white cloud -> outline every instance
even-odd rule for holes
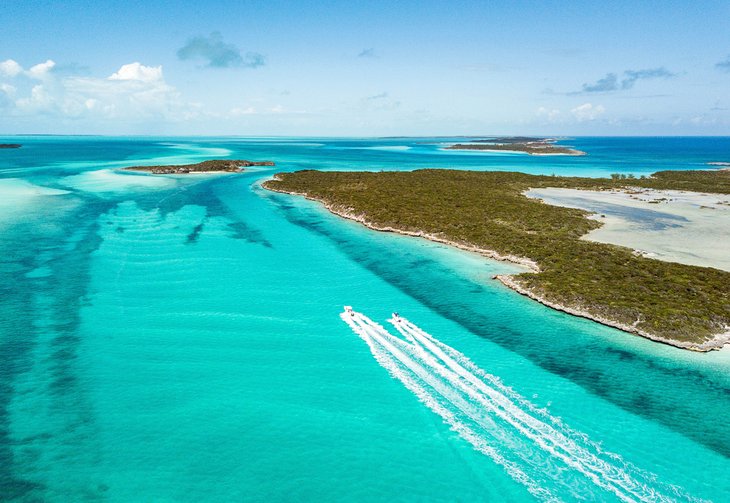
[[[13,60],[8,60],[0,64],[1,74],[17,79],[17,87],[6,83],[0,83],[0,93],[4,113],[11,116],[31,116],[41,114],[65,118],[122,119],[132,121],[143,121],[149,119],[182,120],[198,116],[200,111],[198,106],[185,103],[176,89],[165,82],[161,66],[146,66],[138,62],[122,65],[119,70],[106,78],[100,78],[61,74],[52,71],[56,65],[54,61],[48,60],[25,70]],[[41,82],[34,85],[29,84],[28,78]]]
[[[590,103],[585,103],[581,105],[572,109],[571,112],[576,119],[580,122],[586,121],[590,121],[594,120],[605,112],[605,108],[601,105],[594,105]]]
[[[550,109],[542,106],[538,108],[536,113],[538,117],[544,118],[551,122],[554,121],[560,117],[561,113],[560,109]]]
[[[254,115],[262,117],[264,116],[287,115],[291,116],[308,115],[307,110],[301,110],[289,109],[280,104],[269,107],[262,107],[256,108],[252,106],[245,107],[235,107],[229,110],[224,116],[231,118],[237,118]]]
[[[10,84],[0,83],[0,109],[4,110],[12,106],[14,97],[16,93],[16,88]]]
[[[23,71],[22,67],[15,61],[11,59],[5,60],[7,61],[0,62],[0,75],[2,75],[10,77],[14,77]]]
[[[26,73],[29,77],[40,80],[43,80],[47,78],[50,71],[55,67],[56,63],[52,60],[48,59],[46,62],[37,64],[31,67]]]
[[[0,91],[1,91],[5,94],[10,97],[14,96],[17,90],[14,86],[4,83],[0,83]]]
[[[163,80],[162,70],[162,66],[153,67],[145,66],[138,62],[128,64],[124,65],[115,73],[110,76],[107,80],[128,81],[153,82]]]
[[[245,108],[237,107],[231,109],[228,115],[232,117],[236,117],[248,115],[253,115],[257,114],[257,110],[253,107],[250,106]]]
[[[36,84],[31,91],[30,96],[18,99],[16,103],[17,108],[24,112],[45,112],[50,110],[55,101],[43,84]]]

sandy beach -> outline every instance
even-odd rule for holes
[[[640,189],[632,190],[597,191],[557,188],[544,188],[528,190],[526,196],[540,199],[549,204],[582,209],[593,212],[592,218],[603,223],[602,227],[584,235],[583,239],[629,247],[646,257],[692,265],[711,267],[730,271],[730,212],[730,196],[724,195],[665,190]]]

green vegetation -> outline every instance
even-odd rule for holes
[[[515,137],[503,137],[498,138],[479,140],[475,140],[471,143],[457,144],[446,147],[447,149],[456,150],[506,151],[527,153],[531,155],[553,155],[557,154],[566,155],[585,155],[585,152],[568,147],[554,145],[555,140],[543,138]]]
[[[124,170],[141,171],[149,172],[153,174],[186,174],[194,172],[239,172],[243,168],[253,166],[274,166],[274,163],[270,161],[263,161],[259,162],[243,160],[233,160],[225,159],[223,160],[210,160],[195,164],[181,165],[143,166],[138,166],[123,168]]]
[[[637,333],[694,349],[708,349],[699,346],[730,327],[730,273],[716,269],[679,264],[643,258],[624,247],[578,240],[583,235],[602,224],[586,218],[588,213],[581,210],[547,205],[521,194],[529,188],[554,187],[602,189],[633,187],[689,190],[730,194],[730,171],[706,171],[660,172],[645,179],[601,179],[528,175],[519,173],[482,172],[443,170],[420,170],[412,172],[329,172],[307,171],[280,174],[264,186],[273,190],[301,194],[326,203],[334,212],[359,216],[376,227],[388,227],[409,232],[422,232],[461,244],[535,260],[541,272],[520,274],[512,277],[519,286],[544,300],[582,311],[591,317],[600,318],[629,327]]]

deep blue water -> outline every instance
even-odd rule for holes
[[[730,410],[730,357],[727,351],[697,354],[668,347],[545,308],[499,285],[491,276],[518,268],[420,240],[373,232],[330,215],[317,204],[263,190],[259,183],[278,171],[302,169],[388,169],[451,168],[594,176],[616,173],[648,174],[661,169],[704,169],[708,162],[730,162],[730,138],[576,138],[563,141],[589,153],[584,158],[443,151],[452,138],[180,138],[10,137],[0,141],[24,143],[21,149],[0,152],[0,499],[14,501],[371,501],[375,500],[530,501],[549,493],[559,499],[616,500],[620,497],[570,465],[578,451],[552,455],[530,437],[516,438],[497,422],[485,438],[516,464],[505,466],[483,452],[385,369],[387,358],[375,359],[373,351],[337,316],[346,303],[381,323],[396,310],[438,339],[461,352],[519,396],[525,411],[545,407],[540,418],[611,454],[609,465],[594,468],[599,481],[621,473],[643,485],[632,488],[633,499],[729,499],[730,447],[725,426]],[[228,176],[153,177],[114,171],[128,165],[194,162],[224,157],[275,161],[277,166]]]

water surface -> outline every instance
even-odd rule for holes
[[[519,269],[421,240],[372,232],[328,214],[318,204],[261,189],[260,182],[280,170],[465,168],[597,176],[615,172],[645,174],[660,169],[697,169],[730,156],[730,138],[580,138],[566,142],[591,154],[584,157],[495,156],[439,150],[450,138],[333,139],[323,138],[161,138],[27,137],[0,139],[24,144],[21,149],[0,151],[0,188],[14,202],[0,211],[0,353],[0,490],[6,501],[183,501],[400,500],[478,501],[533,501],[537,495],[514,474],[516,467],[540,480],[545,489],[559,495],[574,474],[528,464],[507,468],[475,449],[377,362],[368,346],[337,316],[346,303],[382,323],[394,309],[466,356],[547,415],[646,474],[649,486],[677,485],[676,496],[727,500],[730,450],[725,425],[730,408],[730,359],[727,352],[696,354],[657,344],[545,308],[501,286],[491,276]],[[276,161],[277,167],[224,176],[154,177],[114,171],[126,165],[196,162],[213,157]],[[609,501],[617,496],[596,486],[593,499]]]

